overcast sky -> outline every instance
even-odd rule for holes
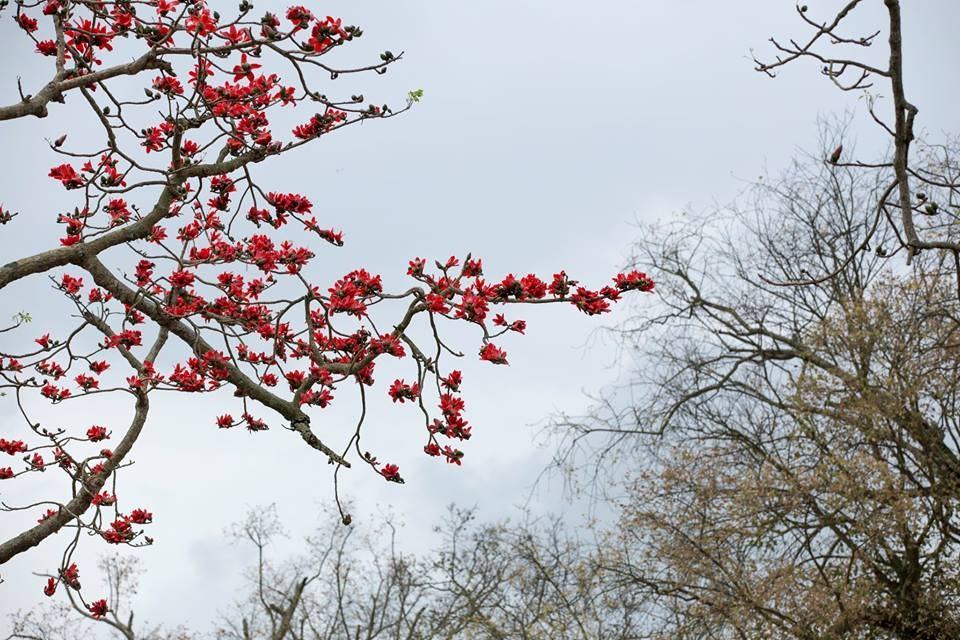
[[[668,220],[684,208],[700,211],[729,200],[766,168],[776,171],[802,148],[816,150],[818,116],[863,108],[857,95],[839,93],[811,64],[798,64],[772,80],[753,71],[750,50],[769,53],[768,36],[803,37],[792,3],[780,0],[647,0],[442,2],[343,0],[307,6],[364,27],[364,38],[336,53],[344,63],[363,64],[386,48],[406,55],[386,76],[339,80],[324,89],[332,96],[364,91],[368,99],[400,105],[408,89],[423,88],[423,102],[400,118],[349,128],[298,155],[259,166],[260,181],[280,190],[300,190],[318,202],[323,223],[344,229],[348,245],[316,262],[314,279],[324,283],[360,265],[381,274],[395,288],[403,285],[407,259],[472,253],[483,257],[490,277],[521,271],[548,275],[562,268],[587,282],[601,284],[622,266],[639,221]],[[223,407],[213,398],[168,397],[153,413],[132,457],[138,464],[123,472],[122,491],[155,512],[154,547],[139,552],[148,571],[141,581],[139,618],[206,629],[216,610],[227,608],[248,558],[219,539],[223,528],[254,505],[274,502],[296,540],[315,524],[319,505],[332,499],[331,469],[290,432],[219,432],[211,420]],[[529,335],[509,340],[510,367],[464,363],[467,416],[476,427],[463,468],[453,468],[422,455],[422,425],[414,411],[388,405],[382,371],[365,437],[384,457],[399,463],[407,484],[395,486],[359,469],[342,475],[359,517],[387,505],[405,521],[409,548],[428,547],[430,529],[449,502],[477,506],[486,519],[507,516],[524,501],[551,451],[535,448],[536,425],[558,410],[577,414],[589,405],[583,391],[595,392],[618,379],[615,345],[592,337],[594,329],[617,318],[588,318],[569,307],[525,310]],[[0,123],[4,159],[0,173],[0,202],[24,213],[20,230],[0,237],[2,262],[57,242],[52,234],[37,238],[35,220],[51,220],[58,204],[46,172],[56,162],[42,141],[69,130],[70,113],[81,108],[75,96],[65,105],[52,105],[50,118]],[[904,3],[907,92],[920,111],[918,125],[932,134],[957,130],[960,3],[950,0]],[[16,76],[35,91],[51,74],[13,23],[9,10],[0,15],[0,103],[16,101]],[[56,567],[62,547],[54,539],[2,567],[0,615],[40,600],[42,581],[29,572]],[[34,283],[0,297],[3,316],[22,309],[41,315],[50,296]],[[341,437],[353,427],[349,401],[315,422],[318,432]],[[20,435],[21,423],[7,399],[0,399],[0,438]],[[880,0],[870,0],[855,22],[867,31],[883,26]],[[534,493],[533,509],[563,509],[557,483]],[[93,572],[91,559],[111,549],[86,539],[78,557]],[[96,419],[122,426],[125,411],[104,407]],[[862,145],[882,140],[871,127],[860,128]],[[812,16],[840,2],[809,2]],[[15,533],[0,516],[0,538]],[[472,354],[477,336],[459,344]]]

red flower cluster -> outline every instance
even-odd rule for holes
[[[116,501],[116,496],[111,494],[107,491],[103,491],[93,496],[91,503],[96,506],[112,506]]]
[[[151,523],[153,519],[152,513],[143,509],[135,509],[128,515],[118,514],[118,517],[110,524],[110,528],[101,533],[103,539],[112,544],[119,544],[129,542],[135,538],[137,534],[133,529],[133,524],[142,525]]]
[[[55,403],[62,401],[71,396],[71,392],[69,389],[58,387],[50,383],[46,383],[41,388],[41,394]]]
[[[7,440],[0,437],[0,451],[12,456],[27,451],[27,445],[21,440]]]
[[[123,517],[111,522],[110,529],[105,531],[101,534],[104,540],[112,544],[118,544],[128,542],[134,538],[135,534],[129,521]]]
[[[105,343],[105,348],[111,348],[122,347],[128,349],[142,344],[142,335],[140,331],[136,330],[125,330],[108,337]]]
[[[634,270],[625,274],[618,274],[614,280],[617,287],[620,291],[628,291],[635,290],[643,292],[651,292],[654,288],[654,281],[645,273]]]
[[[347,120],[347,116],[346,112],[328,107],[324,114],[315,114],[307,123],[299,125],[293,129],[293,135],[302,140],[308,140],[329,132],[339,124],[343,123]]]
[[[67,44],[78,52],[84,60],[100,63],[95,57],[95,50],[103,50],[112,51],[112,39],[115,35],[108,27],[94,20],[84,18],[73,23],[64,30]]]
[[[331,314],[338,313],[345,313],[359,317],[365,315],[367,308],[366,302],[381,293],[382,287],[380,276],[373,276],[365,270],[361,269],[348,274],[329,289],[330,297],[329,310]]]

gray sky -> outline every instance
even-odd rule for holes
[[[810,63],[792,66],[774,81],[752,71],[750,48],[769,53],[768,36],[804,36],[791,2],[779,0],[649,0],[444,2],[341,0],[310,7],[364,27],[363,39],[335,53],[345,63],[363,64],[384,49],[407,52],[386,76],[338,80],[326,89],[331,96],[363,91],[369,99],[401,105],[408,89],[423,88],[424,102],[403,117],[346,129],[299,154],[258,167],[262,182],[280,190],[301,190],[317,202],[322,223],[344,229],[348,245],[318,261],[316,280],[326,282],[360,265],[379,273],[395,288],[403,285],[406,262],[413,257],[441,258],[470,251],[483,257],[490,277],[521,271],[548,275],[561,268],[598,286],[621,267],[637,222],[669,219],[686,206],[699,211],[734,197],[751,177],[783,165],[800,148],[816,148],[818,115],[864,110],[857,95],[839,93]],[[228,607],[249,558],[220,540],[222,529],[254,505],[276,502],[295,540],[315,523],[318,504],[332,499],[330,468],[290,433],[279,429],[261,434],[218,431],[211,420],[223,407],[215,398],[170,396],[153,413],[120,483],[125,496],[153,510],[155,547],[139,552],[147,569],[137,607],[139,618],[205,629],[215,611]],[[601,323],[567,308],[524,309],[529,335],[506,341],[511,367],[493,367],[465,359],[467,416],[476,427],[463,468],[451,468],[423,455],[421,425],[413,408],[391,406],[385,391],[393,370],[381,369],[364,438],[383,457],[399,463],[408,484],[393,485],[360,470],[342,476],[359,516],[387,505],[405,521],[410,548],[429,548],[429,531],[449,502],[477,506],[484,517],[503,517],[523,502],[550,452],[534,447],[535,424],[555,411],[580,412],[589,404],[582,391],[596,391],[617,379],[614,345],[590,338]],[[56,242],[50,222],[64,197],[45,175],[56,162],[41,140],[70,130],[67,119],[80,105],[75,101],[51,107],[51,118],[0,123],[0,141],[6,151],[0,175],[0,202],[23,213],[11,233],[0,235],[4,260]],[[959,3],[951,0],[904,3],[907,92],[920,109],[919,125],[934,135],[956,128]],[[2,567],[0,615],[42,599],[42,581],[29,572],[54,568],[63,545],[54,539]],[[0,22],[0,103],[15,101],[17,76],[36,89],[51,73],[11,22],[9,10]],[[355,403],[343,401],[354,391],[345,385],[337,408],[314,421],[320,434],[343,437],[352,427]],[[37,283],[4,293],[3,314],[26,308],[42,317],[52,293],[36,297]],[[16,435],[21,426],[8,399],[0,399],[0,437]],[[536,509],[563,509],[556,485],[534,494]],[[92,558],[113,549],[86,539],[78,559],[93,573]],[[882,27],[879,0],[870,1],[855,24]],[[122,427],[124,411],[104,405],[95,419]],[[859,127],[863,147],[881,139],[871,127]],[[471,355],[478,336],[458,333],[459,344]],[[810,2],[812,15],[839,2]],[[15,533],[0,515],[0,538]]]

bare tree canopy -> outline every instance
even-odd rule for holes
[[[291,545],[273,508],[255,510],[231,529],[248,566],[248,592],[232,609],[222,614],[211,633],[170,630],[134,623],[131,601],[136,592],[137,567],[115,557],[104,561],[111,599],[118,604],[98,621],[76,602],[20,614],[9,640],[67,640],[108,626],[115,637],[127,640],[198,640],[209,636],[224,640],[376,640],[535,639],[584,640],[595,638],[622,640],[639,637],[644,612],[626,590],[620,590],[600,578],[589,543],[576,537],[557,519],[538,522],[479,524],[470,512],[451,507],[446,520],[436,528],[434,550],[427,556],[400,552],[397,543],[398,528],[387,518],[375,526],[368,522],[344,529],[329,512],[320,528],[291,553],[278,550]]]

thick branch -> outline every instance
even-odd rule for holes
[[[47,105],[51,102],[64,102],[64,92],[80,87],[85,86],[123,75],[135,75],[143,70],[152,69],[169,68],[169,63],[157,58],[157,52],[152,49],[142,56],[133,61],[84,75],[64,79],[60,74],[48,83],[35,95],[29,96],[19,103],[0,108],[0,121],[9,120],[32,115],[41,118],[46,117],[48,113]]]
[[[146,299],[139,293],[122,282],[94,255],[87,255],[75,262],[89,272],[97,284],[122,302],[144,313],[160,326],[178,337],[198,356],[214,350],[189,324],[168,314],[157,304]],[[292,428],[297,431],[308,445],[324,454],[331,460],[346,467],[351,465],[334,451],[322,443],[309,427],[310,419],[295,403],[283,399],[272,393],[252,379],[231,362],[227,361],[223,364],[228,374],[228,380],[244,395],[275,411],[288,420]],[[331,364],[329,368],[334,369],[337,365]],[[339,364],[340,368],[350,365]]]

